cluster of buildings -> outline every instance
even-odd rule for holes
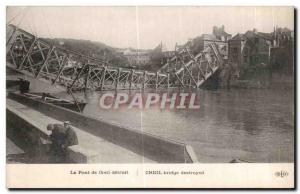
[[[157,58],[166,58],[171,57],[174,53],[176,51],[168,51],[165,45],[161,42],[158,46],[151,50],[139,50],[131,48],[121,49],[120,49],[116,52],[126,58],[127,61],[129,66],[133,67],[144,66],[151,63],[151,62],[156,61]]]
[[[238,34],[228,41],[229,52],[228,53],[228,61],[236,64],[239,66],[251,66],[259,64],[269,64],[273,65],[272,58],[276,56],[272,54],[277,50],[281,50],[283,53],[287,48],[287,47],[291,46],[294,38],[293,32],[286,28],[282,29],[283,28],[274,28],[274,31],[271,33],[265,33],[259,32],[255,29],[254,29],[243,34]]]
[[[293,48],[294,32],[286,28],[279,28],[275,27],[273,32],[269,33],[258,32],[256,29],[250,30],[242,34],[239,33],[233,36],[225,31],[224,26],[218,27],[214,26],[212,34],[205,34],[192,40],[191,47],[198,52],[202,50],[207,48],[209,44],[214,43],[216,44],[224,60],[240,68],[252,66],[260,64],[264,64],[277,65],[273,63],[280,61],[289,61],[293,60],[292,52]]]
[[[127,49],[121,49],[117,51],[117,52],[126,58],[128,62],[128,65],[133,67],[145,65],[150,62],[150,52],[145,50],[138,50],[130,48],[125,48]]]
[[[211,34],[204,34],[189,41],[189,48],[195,54],[207,48],[212,43],[216,44],[222,57],[229,63],[233,64],[237,67],[247,67],[259,64],[270,64],[272,63],[276,66],[277,61],[279,67],[283,63],[292,62],[293,58],[293,53],[291,54],[293,48],[294,32],[286,28],[279,28],[275,27],[273,32],[269,33],[258,32],[256,29],[250,30],[242,34],[239,33],[233,36],[225,31],[224,24],[220,27],[214,26]],[[156,49],[144,51],[131,49],[124,49],[119,52],[126,57],[131,66],[140,66],[149,64],[154,54],[165,58],[173,55],[175,51],[167,51],[162,43],[155,48]],[[291,49],[287,49],[287,47],[291,47]]]

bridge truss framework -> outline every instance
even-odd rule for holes
[[[208,48],[194,56],[190,52],[188,46],[176,51],[174,56],[170,58],[164,66],[156,72],[151,72],[147,71],[130,69],[117,67],[105,61],[84,55],[80,53],[72,51],[52,45],[40,38],[13,25],[7,25],[6,51],[7,57],[7,64],[15,69],[30,75],[38,79],[43,79],[48,81],[53,85],[60,85],[70,90],[130,90],[154,88],[156,90],[176,87],[185,88],[189,87],[198,88],[211,76],[216,72],[219,67],[223,65],[223,60],[215,44],[211,44]]]

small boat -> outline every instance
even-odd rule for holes
[[[79,102],[71,101],[64,99],[59,98],[52,95],[48,93],[24,93],[22,94],[30,98],[43,101],[49,103],[59,106],[75,111],[79,112],[83,112],[84,109],[87,103],[83,102]]]
[[[22,78],[18,78],[18,80],[6,80],[6,88],[9,89],[16,88],[14,87],[18,86],[18,88],[22,94],[23,93],[28,92],[30,87],[30,83],[29,81]]]

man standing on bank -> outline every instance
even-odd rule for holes
[[[50,124],[47,126],[47,130],[51,131],[50,139],[52,143],[51,142],[51,146],[50,151],[51,151],[53,155],[57,157],[55,160],[58,161],[63,160],[61,161],[66,161],[67,151],[67,147],[74,145],[78,145],[78,139],[76,134],[69,121],[65,121],[63,125],[59,124]]]

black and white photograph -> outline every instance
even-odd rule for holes
[[[6,164],[13,165],[52,164],[121,164],[225,164],[238,165],[294,163],[295,155],[295,8],[290,6],[251,6],[247,7],[225,6],[91,6],[6,6]],[[273,172],[280,177],[288,173],[284,171]],[[146,171],[150,174],[161,174],[161,171]]]

